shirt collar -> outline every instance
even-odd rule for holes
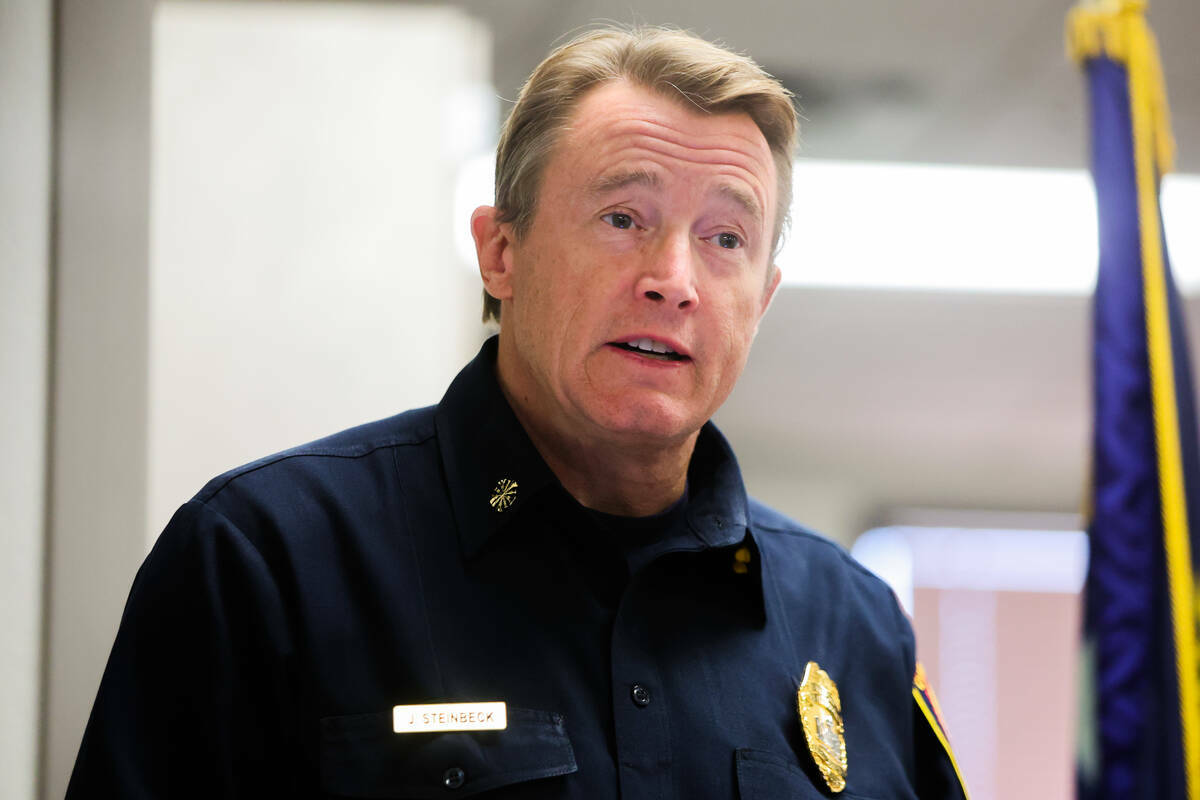
[[[456,376],[435,412],[438,438],[463,553],[468,558],[474,557],[495,534],[504,528],[540,491],[559,485],[514,414],[500,388],[495,372],[498,337],[494,336],[485,341],[477,356]],[[736,460],[726,439],[710,421],[701,428],[689,468],[688,523],[704,547],[728,547],[742,543],[749,534],[746,492]]]
[[[438,406],[435,418],[440,449],[463,554],[471,559],[538,494],[558,482],[520,424],[502,392],[495,374],[498,337],[494,336],[485,341],[477,355],[455,378]]]
[[[747,497],[738,464],[729,443],[711,421],[702,426],[689,466],[688,477],[690,496],[688,511],[689,526],[708,547],[725,547],[740,543],[748,533]]]

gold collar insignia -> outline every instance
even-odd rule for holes
[[[515,502],[517,493],[518,483],[514,480],[505,478],[498,481],[488,504],[497,512],[502,512],[506,510]]]

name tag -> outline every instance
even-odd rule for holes
[[[476,702],[470,703],[430,704],[422,705],[398,705],[393,708],[393,725],[395,733],[486,730],[504,730],[507,725],[505,702]]]

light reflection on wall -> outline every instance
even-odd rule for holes
[[[1048,294],[1090,292],[1094,284],[1098,255],[1095,197],[1090,176],[1082,170],[1065,170],[802,160],[795,167],[792,233],[777,259],[786,284],[808,286],[842,286],[945,289]],[[1162,207],[1175,276],[1185,288],[1200,285],[1200,234],[1190,222],[1200,216],[1200,176],[1171,174],[1163,178]]]
[[[940,698],[961,769],[975,800],[1016,800],[1027,796],[1069,798],[1073,780],[1074,680],[1080,629],[1079,600],[1087,563],[1087,538],[1079,531],[905,526],[878,528],[862,535],[852,550],[854,557],[890,584],[912,618],[920,657]]]

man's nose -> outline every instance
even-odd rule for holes
[[[699,297],[696,286],[695,255],[690,235],[685,233],[663,237],[646,255],[646,262],[636,288],[638,295],[646,298],[657,304],[662,304],[682,310],[692,310],[698,305]]]

